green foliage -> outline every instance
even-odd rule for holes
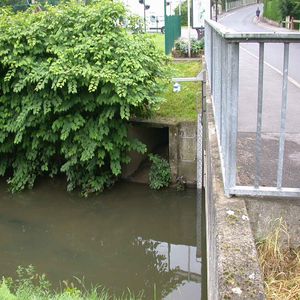
[[[0,7],[8,7],[8,6],[12,7],[14,11],[23,11],[27,9],[31,6],[34,5],[35,9],[37,7],[44,7],[47,5],[57,5],[59,2],[59,0],[36,0],[35,3],[37,4],[32,4],[32,0],[1,0],[0,5]]]
[[[56,292],[51,290],[51,285],[46,276],[37,274],[33,266],[28,266],[27,268],[19,267],[17,271],[18,279],[14,281],[10,278],[3,278],[0,282],[0,300],[31,300],[35,299],[42,300],[141,300],[143,295],[135,296],[129,291],[121,296],[119,297],[111,296],[108,290],[98,287],[88,290],[80,280],[77,280],[82,287],[82,289],[75,287],[74,284],[68,284],[65,282],[65,287],[62,291]]]
[[[282,19],[281,13],[279,7],[280,0],[264,0],[264,17],[268,18],[268,19],[280,22]]]
[[[122,3],[107,0],[102,0],[86,6],[72,2],[54,7],[48,6],[46,11],[35,13],[28,11],[15,14],[1,14],[0,22],[0,175],[9,177],[8,182],[13,192],[32,187],[37,177],[42,175],[53,176],[60,172],[65,173],[68,183],[68,191],[79,187],[84,194],[101,191],[114,182],[121,172],[121,165],[128,162],[127,152],[133,150],[144,152],[146,147],[137,141],[129,141],[127,135],[127,122],[132,115],[145,115],[160,103],[161,99],[158,95],[162,90],[162,80],[165,76],[165,57],[154,45],[152,40],[148,35],[132,34],[130,28],[135,26],[131,20],[131,27],[125,28],[122,24],[123,20],[130,19]]]
[[[164,118],[171,119],[175,121],[197,121],[197,110],[201,107],[197,107],[197,103],[200,103],[201,95],[201,90],[199,87],[199,83],[195,82],[180,82],[181,90],[178,94],[173,92],[173,83],[169,83],[168,89],[161,95],[167,100],[163,103],[162,103],[159,109],[156,113],[156,118]],[[180,62],[174,62],[171,67],[171,77],[196,77],[202,69],[202,64],[198,61],[184,61]]]
[[[284,20],[286,16],[292,16],[296,19],[300,19],[300,1],[298,0],[264,0],[264,16],[269,19],[280,22],[280,21]]]
[[[175,48],[176,52],[180,54],[180,56],[185,57],[189,56],[188,55],[188,41],[183,39],[178,39],[175,43]],[[195,39],[191,39],[191,52],[192,56],[199,56],[201,52],[204,48],[204,41],[203,39],[199,40]]]
[[[157,155],[149,154],[149,158],[152,163],[149,174],[149,182],[150,188],[158,190],[164,187],[168,187],[170,183],[171,179],[171,171],[169,163],[164,159]]]
[[[187,1],[183,1],[181,4],[181,26],[187,26],[188,24],[187,7]],[[178,5],[175,9],[175,14],[178,15],[179,15],[179,7]],[[189,21],[192,21],[192,6],[191,4],[190,12],[191,20]]]
[[[296,19],[300,19],[300,0],[283,0],[279,1],[279,6],[282,18],[284,19],[287,16],[292,16]]]

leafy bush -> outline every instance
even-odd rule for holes
[[[279,4],[280,0],[264,0],[264,17],[269,18],[267,19],[273,20],[279,22],[283,19],[279,8]]]
[[[135,296],[128,291],[119,297],[111,296],[108,290],[98,287],[88,290],[80,280],[78,280],[80,285],[82,285],[82,290],[74,286],[74,284],[66,285],[64,290],[57,292],[51,290],[51,285],[45,275],[36,274],[35,270],[31,265],[26,268],[20,267],[17,269],[18,279],[14,281],[10,278],[3,278],[0,282],[0,300],[30,300],[34,299],[43,300],[141,300],[143,295]]]
[[[204,39],[199,40],[193,39],[191,41],[191,53],[194,55],[199,55],[204,48]]]
[[[179,55],[183,57],[187,57],[188,55],[188,42],[187,40],[179,39],[175,42],[175,51],[180,54]],[[194,56],[199,56],[201,52],[204,48],[204,41],[203,39],[199,40],[195,39],[191,39],[191,55]]]
[[[155,189],[161,189],[161,188],[169,186],[171,179],[171,171],[169,163],[164,159],[157,155],[149,154],[149,158],[152,163],[149,174],[149,182],[150,188]]]
[[[298,0],[264,0],[264,16],[269,19],[280,22],[280,21],[284,20],[286,16],[292,16],[296,19],[300,19],[300,1]]]
[[[158,96],[162,89],[162,79],[165,75],[165,57],[156,49],[150,36],[137,34],[132,34],[131,28],[137,28],[121,3],[108,0],[101,0],[85,7],[74,2],[53,7],[48,6],[46,11],[35,13],[28,11],[15,14],[2,13],[0,21],[0,176],[9,175],[8,181],[12,191],[19,191],[27,187],[31,188],[39,175],[53,176],[60,172],[66,174],[69,190],[79,187],[84,194],[100,191],[114,181],[121,172],[121,164],[129,161],[126,153],[131,150],[145,151],[145,146],[137,141],[129,141],[127,135],[127,120],[133,115],[143,115],[159,104],[161,100]],[[123,26],[123,20],[129,20],[130,28]]]

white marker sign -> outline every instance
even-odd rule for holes
[[[210,19],[210,1],[208,0],[193,0],[193,25],[192,23],[193,28],[199,28],[204,27],[204,19]]]

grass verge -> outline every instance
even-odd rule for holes
[[[201,91],[201,82],[186,82],[180,83],[181,87],[181,91],[178,93],[173,92],[173,83],[170,82],[166,90],[161,96],[166,101],[161,104],[159,109],[154,116],[155,119],[164,119],[172,121],[197,121],[197,108],[196,103],[200,103]],[[170,78],[179,77],[195,77],[202,69],[202,65],[200,61],[171,61],[170,72]],[[153,41],[160,50],[164,51],[164,40],[165,36],[161,34],[152,34]]]
[[[267,238],[257,243],[257,246],[260,263],[264,278],[264,283],[267,300],[300,300],[300,248],[294,249],[290,247],[289,242],[284,247],[282,241],[283,239],[289,241],[286,224],[281,219],[276,221],[276,225]]]
[[[155,113],[157,118],[165,118],[174,120],[179,121],[196,121],[197,117],[197,107],[196,103],[200,103],[201,93],[201,82],[180,82],[181,87],[181,91],[177,93],[173,92],[173,83],[169,83],[169,85],[166,90],[161,96],[166,100],[161,105],[159,110]],[[202,68],[200,61],[183,61],[179,62],[171,62],[171,77],[194,77],[198,75]]]
[[[153,39],[154,44],[158,47],[157,48],[163,52],[165,51],[165,35],[163,34],[151,34],[151,35]]]

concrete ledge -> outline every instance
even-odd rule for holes
[[[206,196],[207,240],[208,299],[265,299],[261,274],[258,261],[257,254],[244,199],[235,197],[229,198],[225,197],[224,193],[218,144],[210,97],[207,97],[208,101],[207,106],[207,112],[206,163],[207,167],[206,174]]]
[[[263,22],[273,26],[280,27],[282,27],[280,23],[273,20],[267,19],[266,17],[262,17],[261,19]]]

